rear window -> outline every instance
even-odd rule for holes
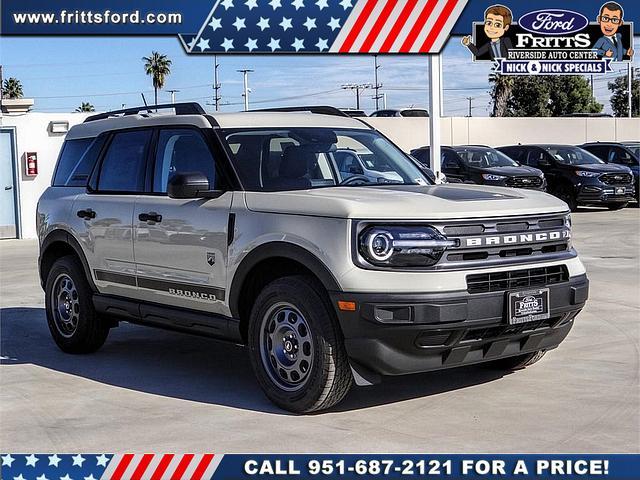
[[[147,150],[151,136],[151,130],[139,130],[116,133],[114,136],[102,161],[98,182],[98,190],[127,193],[140,192],[144,190],[144,179]]]
[[[66,187],[77,187],[86,186],[89,177],[97,159],[104,139],[87,138],[85,139],[67,140],[64,144],[61,153],[53,181],[53,186]]]

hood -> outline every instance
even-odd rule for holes
[[[589,164],[585,165],[560,165],[564,168],[574,170],[581,170],[600,173],[616,172],[621,173],[630,173],[630,169],[624,165],[612,164]]]
[[[482,168],[470,167],[469,170],[474,171],[480,173],[486,173],[505,176],[511,177],[520,176],[541,176],[543,172],[536,168],[527,166],[505,166],[503,167],[492,167]]]
[[[245,192],[247,208],[259,212],[318,216],[338,218],[387,219],[413,220],[418,219],[448,219],[482,217],[495,217],[565,212],[569,209],[564,202],[552,196],[538,191],[496,187],[456,184],[446,185],[418,186],[408,185],[404,186],[346,187],[332,187],[307,190],[280,192]]]

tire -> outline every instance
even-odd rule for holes
[[[628,202],[624,202],[626,203],[616,203],[607,205],[607,208],[612,211],[619,210],[626,208],[628,206]]]
[[[268,398],[279,407],[295,413],[306,413],[326,409],[340,402],[348,392],[352,383],[352,375],[345,349],[342,335],[328,300],[323,294],[323,287],[309,277],[300,275],[274,280],[261,291],[252,308],[249,322],[248,341],[252,366],[259,383]]]
[[[485,365],[490,368],[501,370],[519,370],[532,365],[537,362],[546,354],[546,350],[540,350],[535,352],[517,356],[509,357],[489,362]]]
[[[578,207],[578,204],[575,193],[573,191],[572,187],[565,185],[560,185],[556,193],[556,196],[566,202],[572,212],[576,211]]]
[[[61,350],[67,353],[77,354],[90,353],[99,349],[104,343],[109,332],[109,325],[98,317],[93,305],[91,289],[84,274],[84,270],[75,256],[65,256],[55,261],[48,274],[45,285],[45,301],[47,321],[50,331],[55,342]]]

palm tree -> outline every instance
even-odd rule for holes
[[[166,55],[153,51],[151,56],[141,58],[145,63],[144,67],[146,74],[152,77],[152,79],[154,90],[155,105],[158,105],[158,90],[164,87],[166,77],[171,73],[170,68],[172,62]]]
[[[95,110],[94,106],[91,103],[87,102],[82,102],[80,106],[75,109],[75,112],[94,112]]]
[[[18,99],[23,97],[23,90],[21,82],[17,79],[13,77],[4,80],[3,91],[3,96],[9,99]]]
[[[508,104],[513,88],[514,80],[512,76],[506,75],[500,75],[502,74],[492,72],[489,76],[489,81],[492,85],[490,92],[491,98],[491,102],[493,105],[491,116],[497,117],[506,116],[508,108]]]

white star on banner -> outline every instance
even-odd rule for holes
[[[303,39],[294,38],[296,39],[292,45],[296,50],[296,52],[297,52],[302,49],[304,49],[304,44]]]
[[[292,28],[292,19],[290,18],[283,17],[282,22],[279,24],[283,29],[285,31],[290,28]]]
[[[316,19],[307,17],[306,21],[303,24],[307,29],[309,31],[313,29],[313,28],[317,28],[316,23]]]
[[[31,466],[35,468],[36,464],[39,460],[34,454],[32,454],[24,458],[26,458],[26,466]]]
[[[73,461],[73,465],[71,466],[78,466],[82,467],[82,465],[85,460],[82,456],[81,454],[76,454],[78,455],[72,456]]]
[[[246,28],[245,21],[245,19],[243,18],[236,17],[236,18],[235,22],[232,24],[239,32],[242,28]]]
[[[84,480],[98,480],[91,474],[88,476],[84,477]]]
[[[249,38],[246,44],[244,45],[249,51],[250,52],[258,48],[257,45],[257,40],[256,40]]]
[[[225,53],[226,52],[230,49],[234,48],[233,43],[233,39],[227,39],[225,36],[223,43],[220,45],[225,49]]]
[[[5,456],[0,457],[2,460],[2,466],[6,466],[11,467],[12,464],[15,459],[9,454],[3,455]]]
[[[346,10],[351,7],[353,6],[351,0],[341,0],[340,3],[341,6]]]
[[[278,8],[282,7],[281,2],[281,0],[271,0],[269,3],[272,7],[274,11]]]
[[[60,477],[60,480],[74,480],[68,475],[70,474],[66,474],[64,477]]]
[[[109,459],[106,455],[102,454],[100,456],[96,456],[97,466],[102,466],[106,467],[109,461]]]
[[[328,49],[328,43],[326,39],[319,38],[319,40],[316,44],[315,46],[321,51]]]
[[[49,467],[50,466],[54,465],[57,469],[58,465],[58,463],[62,460],[56,455],[58,454],[53,454],[55,455],[48,456],[49,463]]]
[[[320,10],[321,10],[328,7],[328,3],[327,0],[318,0],[316,3],[316,4]]]
[[[272,52],[276,50],[281,48],[280,44],[280,40],[278,39],[271,38],[271,40],[267,46],[272,49],[271,50]]]
[[[220,19],[213,17],[210,23],[208,25],[215,31],[220,28],[222,28],[222,24],[221,19]]]
[[[271,26],[269,24],[269,19],[267,18],[260,17],[260,21],[257,24],[257,26],[259,26],[261,30],[262,31],[263,31]]]
[[[13,479],[16,480],[26,480],[24,476],[21,474],[18,476],[14,476]]]
[[[225,8],[225,10],[229,10],[228,9],[233,7],[234,6],[233,1],[235,0],[223,0],[222,3],[222,4]]]
[[[296,8],[296,12],[299,8],[303,8],[304,6],[304,0],[293,0],[292,5],[293,6]]]
[[[331,19],[328,25],[332,30],[333,31],[338,28],[340,28],[340,22],[339,18],[335,18],[331,17]]]
[[[193,49],[196,43],[197,37],[193,37],[193,38],[188,44],[188,46],[190,50]]]
[[[247,0],[246,5],[249,9],[250,10],[257,7],[257,0]]]
[[[47,475],[43,474],[37,477],[36,476],[36,480],[50,480],[45,476]]]
[[[209,45],[210,40],[208,39],[201,38],[197,45],[200,50],[203,51],[210,48],[210,43]]]

